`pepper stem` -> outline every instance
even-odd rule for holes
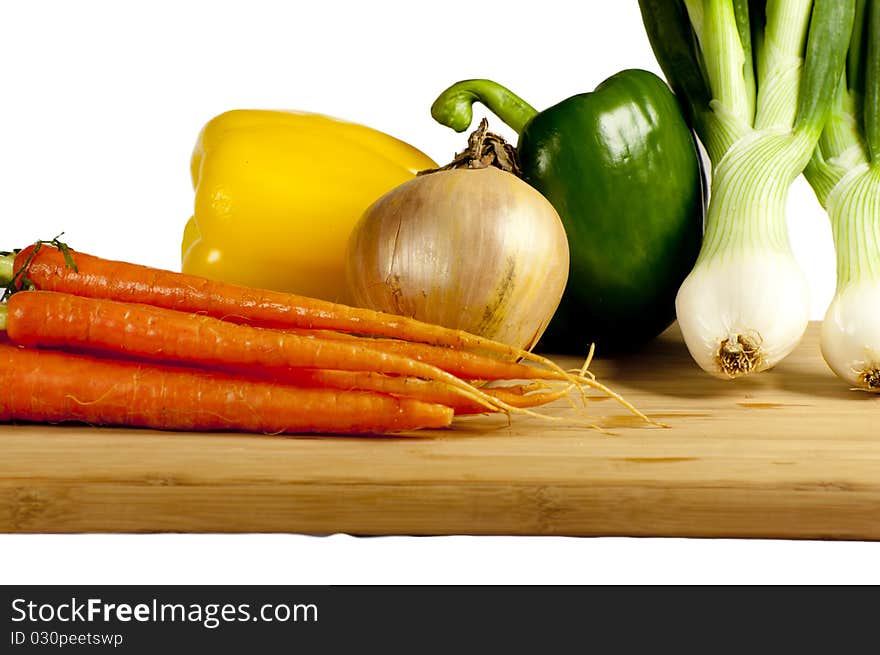
[[[461,152],[456,154],[452,162],[436,169],[430,169],[418,172],[420,176],[442,171],[456,169],[480,169],[492,166],[521,177],[521,170],[518,165],[516,151],[503,137],[488,131],[488,120],[483,118],[478,128],[469,136],[467,148]]]
[[[431,116],[440,123],[461,133],[470,126],[473,118],[472,107],[473,103],[478,101],[484,105],[519,135],[525,126],[537,113],[535,109],[508,89],[492,81],[484,79],[474,79],[457,82],[442,92],[434,102],[431,108]]]
[[[4,304],[0,304],[0,330],[5,332],[7,324],[8,307]]]

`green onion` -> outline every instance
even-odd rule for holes
[[[694,269],[681,286],[676,301],[678,321],[690,353],[702,368],[718,377],[731,378],[771,368],[795,348],[802,336],[809,318],[809,298],[805,277],[796,263],[789,244],[785,213],[788,190],[811,160],[825,126],[846,61],[856,6],[855,0],[782,0],[762,2],[743,0],[640,0],[643,22],[656,57],[709,156],[713,170],[703,246]]]
[[[823,320],[820,344],[825,360],[837,375],[855,388],[880,392],[880,0],[860,0],[856,6],[856,17],[845,70],[837,87],[832,110],[805,174],[830,218],[837,256],[837,290]]]

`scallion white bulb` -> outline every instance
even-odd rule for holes
[[[804,275],[790,252],[757,251],[730,253],[699,263],[686,279],[677,295],[676,306],[680,329],[692,357],[705,370],[719,378],[732,378],[769,369],[774,366],[797,346],[808,323],[808,288]]]
[[[876,281],[867,281],[847,286],[837,294],[831,304],[822,323],[821,338],[821,348],[823,356],[834,373],[853,387],[880,393],[880,284]]]

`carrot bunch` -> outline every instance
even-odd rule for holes
[[[0,257],[0,284],[6,285],[0,320],[6,338],[0,340],[0,386],[10,391],[0,398],[0,421],[79,421],[178,430],[236,430],[269,433],[317,433],[372,434],[449,426],[454,415],[493,412],[533,414],[533,408],[562,397],[577,387],[592,387],[612,396],[638,412],[586,372],[568,373],[546,358],[477,336],[405,318],[280,292],[253,289],[76,252],[57,240],[33,244],[17,253]]]

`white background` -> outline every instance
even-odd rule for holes
[[[543,2],[453,1],[438,4],[396,1],[242,2],[72,2],[3,2],[0,17],[0,250],[65,233],[66,240],[80,250],[167,268],[179,268],[180,233],[192,207],[188,160],[199,128],[212,116],[232,108],[292,108],[324,113],[370,125],[414,144],[442,164],[462,145],[464,138],[431,121],[429,104],[447,85],[462,78],[487,77],[505,84],[539,109],[594,86],[622,68],[639,67],[659,72],[642,30],[636,2],[547,0]],[[525,538],[355,538],[343,535],[322,538],[293,535],[11,536],[0,536],[0,583],[340,583],[876,582],[880,544],[719,540]],[[834,257],[827,220],[802,178],[792,188],[788,221],[795,253],[810,279],[812,318],[820,319],[834,291]],[[512,137],[496,120],[492,128]]]

